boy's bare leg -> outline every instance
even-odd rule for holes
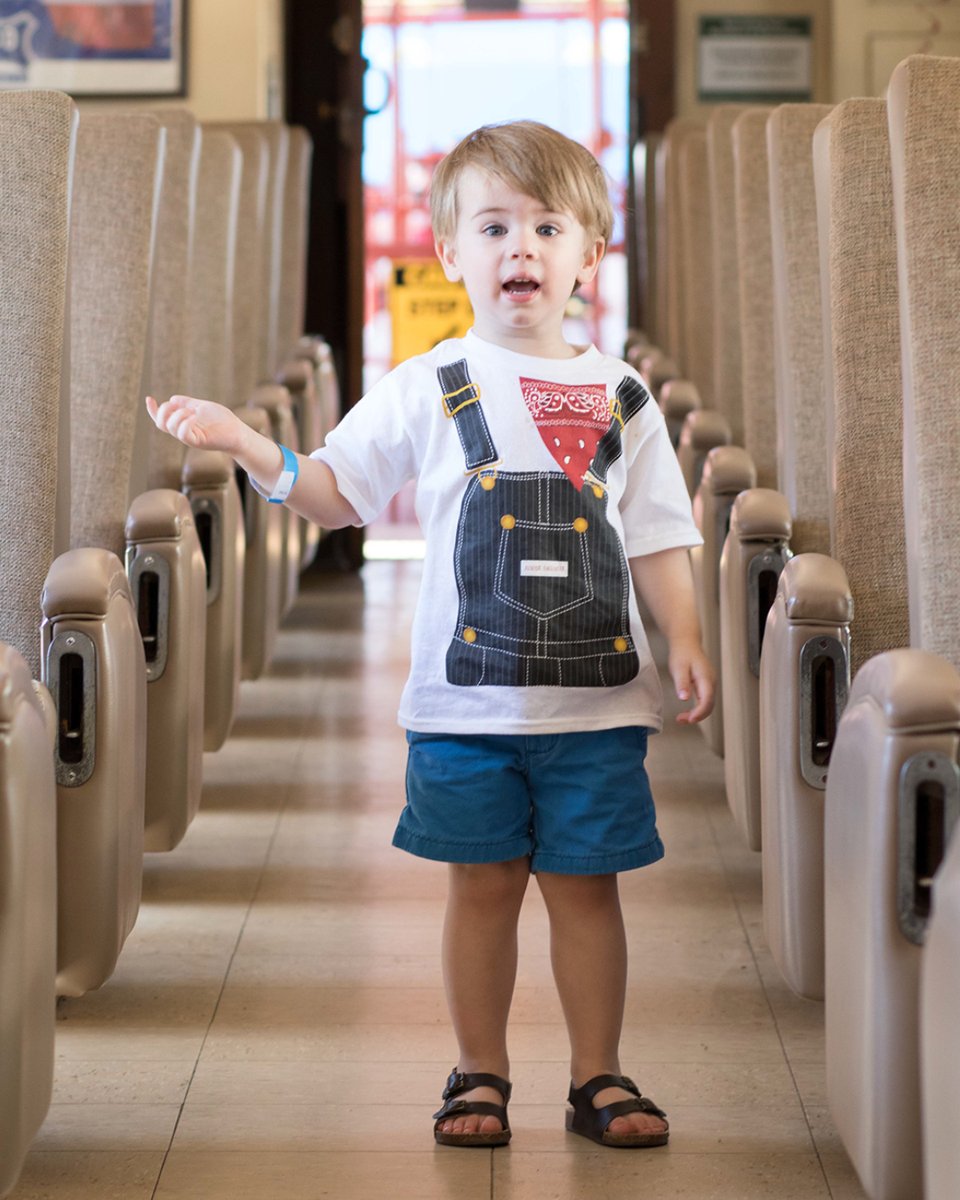
[[[509,1080],[506,1030],[517,970],[517,921],[529,878],[529,858],[486,864],[450,864],[448,897],[443,938],[443,966],[448,1004],[460,1051],[459,1071],[492,1073]],[[470,1115],[447,1120],[440,1128],[446,1133],[497,1132],[502,1126],[493,1116]],[[464,1093],[458,1099],[490,1101],[499,1104],[504,1100],[494,1089],[480,1088]]]
[[[550,917],[552,966],[571,1041],[571,1079],[577,1088],[598,1074],[620,1074],[619,1045],[623,1019],[627,971],[626,940],[616,874],[579,876],[538,872],[536,876]],[[640,1112],[613,1119],[608,1128],[613,1134],[660,1133],[667,1127],[660,1118]],[[596,1107],[633,1098],[623,1089],[613,1088],[601,1090],[593,1100]]]

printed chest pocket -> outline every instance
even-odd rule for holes
[[[540,620],[554,618],[593,601],[595,595],[588,535],[589,522],[582,516],[561,524],[526,520],[506,513],[500,520],[500,535],[493,593],[498,601]]]

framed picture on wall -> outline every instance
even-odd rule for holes
[[[62,90],[77,96],[183,96],[186,89],[186,0],[0,0],[0,88],[46,88]]]

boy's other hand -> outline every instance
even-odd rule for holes
[[[684,644],[671,647],[668,662],[668,669],[673,680],[678,698],[683,702],[693,697],[696,701],[691,709],[680,712],[676,718],[678,723],[698,723],[710,714],[714,707],[715,685],[715,674],[712,666],[699,645]]]
[[[146,397],[147,410],[157,427],[175,437],[189,447],[222,451],[234,455],[241,451],[246,426],[231,410],[217,403],[181,395],[175,395],[161,405],[151,396]]]

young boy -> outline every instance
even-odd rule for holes
[[[393,843],[414,854],[450,863],[443,954],[445,984],[460,1055],[435,1118],[435,1139],[447,1145],[501,1145],[509,1141],[507,1021],[517,968],[517,921],[530,874],[535,872],[550,918],[552,963],[572,1046],[567,1128],[602,1144],[623,1147],[663,1145],[669,1136],[664,1113],[621,1074],[618,1053],[626,986],[626,943],[616,873],[655,862],[663,854],[644,765],[647,731],[661,728],[661,692],[636,603],[640,593],[669,644],[669,670],[680,699],[695,701],[677,720],[699,722],[713,707],[713,675],[701,648],[687,549],[701,542],[661,416],[636,373],[620,361],[565,341],[561,320],[572,292],[595,277],[613,223],[603,172],[588,151],[550,128],[526,121],[481,128],[463,140],[438,166],[431,194],[436,249],[448,279],[464,281],[475,313],[473,330],[401,365],[370,391],[310,457],[297,456],[250,430],[225,407],[179,395],[150,411],[158,425],[188,444],[228,451],[268,497],[329,528],[370,522],[407,480],[417,479],[417,511],[428,545],[413,631],[411,669],[398,719],[408,732],[407,800]]]

